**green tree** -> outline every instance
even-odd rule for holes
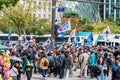
[[[84,25],[90,23],[89,19],[87,18],[81,17],[79,22],[80,22],[81,25]]]
[[[79,16],[77,13],[73,12],[68,12],[64,13],[63,17],[70,18],[78,18]]]
[[[29,5],[24,5],[19,3],[15,4],[17,5],[15,6],[14,7],[10,5],[9,7],[3,6],[3,9],[2,10],[5,18],[9,18],[7,19],[10,20],[11,23],[15,25],[14,26],[17,28],[18,32],[17,30],[19,36],[20,35],[22,34],[22,29],[23,29],[29,25],[27,24],[31,21],[35,21],[36,19],[33,15],[33,14],[36,10],[38,7],[33,7],[32,4],[34,1],[35,0],[26,0],[28,4]]]
[[[86,25],[81,26],[82,30],[83,31],[88,32],[92,32],[93,30],[93,26],[92,26],[88,24]]]
[[[39,34],[37,35],[50,34],[51,33],[50,20],[46,19],[40,19],[36,21],[32,21],[28,23],[30,24],[27,24],[31,27],[26,27],[25,29],[27,32],[27,34]]]
[[[116,23],[117,26],[120,26],[120,19],[116,19],[115,23]]]
[[[4,4],[6,7],[12,6],[10,5],[15,6],[19,0],[0,0],[0,11],[3,7]]]

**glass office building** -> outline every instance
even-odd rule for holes
[[[64,0],[65,13],[66,12],[75,12],[79,14],[79,16],[87,18],[91,21],[95,22],[99,22],[100,20],[99,12],[99,8],[98,4],[94,4],[82,2],[70,1],[68,1]],[[91,0],[87,0],[85,1],[89,1]],[[92,0],[90,1],[94,1],[96,0]]]
[[[115,20],[118,18],[120,18],[120,9],[116,9],[113,7],[118,6],[120,6],[120,0],[100,0],[100,2],[108,3],[110,4],[99,4],[99,10],[101,18],[104,19],[109,18],[107,17],[112,16],[114,19]]]

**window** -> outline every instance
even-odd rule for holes
[[[34,3],[34,9],[36,6],[36,0]]]
[[[39,14],[39,18],[41,18],[41,14]]]
[[[46,18],[46,15],[44,13],[44,18]]]
[[[52,16],[48,15],[49,19],[51,19],[51,17]]]
[[[41,5],[41,2],[39,2],[39,5]]]
[[[37,16],[35,15],[37,14],[33,14],[33,17]]]
[[[44,11],[46,10],[46,3],[45,2],[43,3]]]
[[[51,3],[49,3],[49,8],[48,8],[50,12],[51,8]]]

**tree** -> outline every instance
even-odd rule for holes
[[[46,19],[39,19],[39,20],[32,22],[34,21],[32,21],[27,24],[31,27],[26,27],[25,29],[27,32],[27,34],[39,34],[37,35],[50,34],[51,33],[50,20]]]
[[[80,20],[80,24],[84,25],[90,23],[89,19],[87,18],[81,17]]]
[[[3,9],[2,9],[4,16],[5,17],[9,19],[11,23],[13,23],[15,27],[16,27],[18,31],[18,35],[21,35],[22,31],[22,29],[23,29],[29,25],[27,24],[31,21],[35,21],[36,19],[33,15],[33,14],[38,7],[34,8],[32,5],[32,3],[35,1],[33,0],[26,0],[28,5],[24,5],[24,4],[17,3],[15,7],[14,5],[14,7],[10,5],[9,7],[3,6]]]
[[[0,11],[3,7],[4,4],[6,7],[12,6],[10,5],[15,6],[19,0],[0,0]]]
[[[116,19],[115,23],[116,23],[117,26],[120,26],[120,19]]]
[[[87,31],[89,32],[90,30],[92,33],[93,29],[93,26],[87,24],[87,25],[82,26],[82,31],[88,32]]]
[[[73,12],[68,12],[64,13],[63,17],[70,18],[78,18],[79,16],[77,13]]]

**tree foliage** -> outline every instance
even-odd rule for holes
[[[37,18],[33,15],[36,10],[40,8],[40,6],[39,5],[35,6],[34,6],[31,4],[35,1],[33,0],[25,0],[27,1],[27,5],[25,5],[18,3],[14,6],[8,6],[10,7],[3,6],[3,9],[2,9],[4,16],[3,14],[3,18],[2,16],[0,20],[1,21],[0,26],[1,27],[0,30],[6,33],[7,31],[8,33],[9,29],[8,27],[13,27],[12,30],[12,32],[16,33],[20,35],[21,35],[24,29],[25,29],[26,33],[29,34],[34,34],[38,35],[50,33],[51,29],[50,28],[51,24],[50,26],[50,21],[46,19],[41,19]]]
[[[64,13],[63,17],[70,18],[78,18],[79,16],[77,13],[73,12],[68,12]]]
[[[0,11],[3,7],[4,4],[6,7],[12,6],[10,5],[15,6],[19,0],[0,0]]]
[[[17,6],[12,7],[14,6],[8,6],[10,7],[3,6],[2,12],[3,10],[4,17],[9,19],[11,23],[14,23],[14,26],[17,27],[18,31],[18,34],[21,35],[22,31],[22,29],[26,27],[27,25],[28,27],[28,23],[31,21],[37,20],[32,16],[32,12],[33,14],[36,9],[35,10],[32,6],[32,1],[34,0],[28,0],[28,5],[24,5],[19,3],[17,4],[15,5]]]
[[[92,26],[88,24],[86,25],[84,25],[80,28],[82,28],[82,31],[88,32],[92,32],[93,30],[93,26]]]

